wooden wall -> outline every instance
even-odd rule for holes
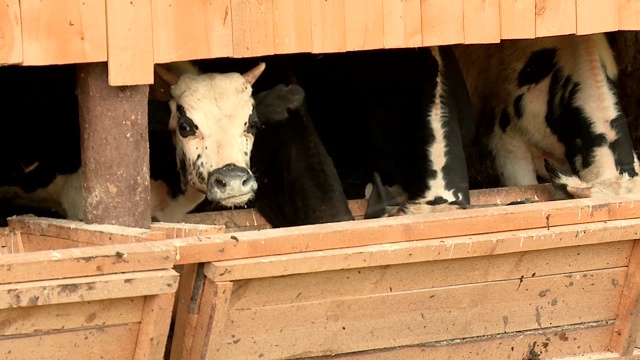
[[[153,63],[220,57],[242,57],[299,52],[337,52],[381,48],[411,47],[459,43],[489,43],[507,39],[626,30],[640,30],[640,0],[220,0],[198,1],[158,0],[62,0],[34,1],[0,0],[0,64],[36,65],[109,61],[110,85],[129,85],[153,83]]]

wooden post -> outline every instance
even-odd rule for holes
[[[147,110],[148,86],[112,87],[108,85],[107,63],[78,64],[78,76],[77,85],[80,119],[83,178],[84,219],[86,223],[99,223],[141,228],[149,228],[151,219],[149,177],[149,156]]]

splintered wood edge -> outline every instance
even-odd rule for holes
[[[162,294],[176,292],[179,276],[175,271],[167,269],[154,271],[113,274],[56,280],[46,280],[12,284],[0,285],[0,309],[30,306],[56,304],[96,300],[101,300],[107,298],[119,298]]]
[[[205,275],[216,281],[231,281],[243,279],[279,276],[313,272],[380,266],[493,255],[610,242],[633,240],[640,236],[640,219],[560,226],[547,231],[534,230],[512,231],[471,236],[464,236],[449,238],[442,240],[437,239],[365,246],[352,248],[325,250],[285,255],[279,255],[214,262],[205,265]]]

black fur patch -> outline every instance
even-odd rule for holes
[[[524,94],[520,94],[515,98],[513,103],[514,113],[517,119],[522,119],[523,115],[522,101],[523,99]]]
[[[191,136],[195,136],[198,127],[189,116],[187,116],[183,106],[181,105],[177,105],[178,119],[177,128],[181,137],[185,138]]]
[[[499,121],[499,125],[502,131],[502,132],[506,132],[506,130],[510,124],[511,122],[511,118],[507,110],[508,109],[503,109]]]
[[[522,87],[539,83],[545,78],[550,75],[556,66],[556,57],[557,49],[553,48],[545,48],[533,52],[521,70],[518,75],[518,86]]]

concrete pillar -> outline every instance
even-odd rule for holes
[[[149,177],[149,156],[147,108],[148,86],[111,87],[108,83],[107,63],[78,64],[77,73],[77,89],[79,105],[83,179],[84,218],[86,223],[110,224],[141,228],[149,228],[151,219]]]

